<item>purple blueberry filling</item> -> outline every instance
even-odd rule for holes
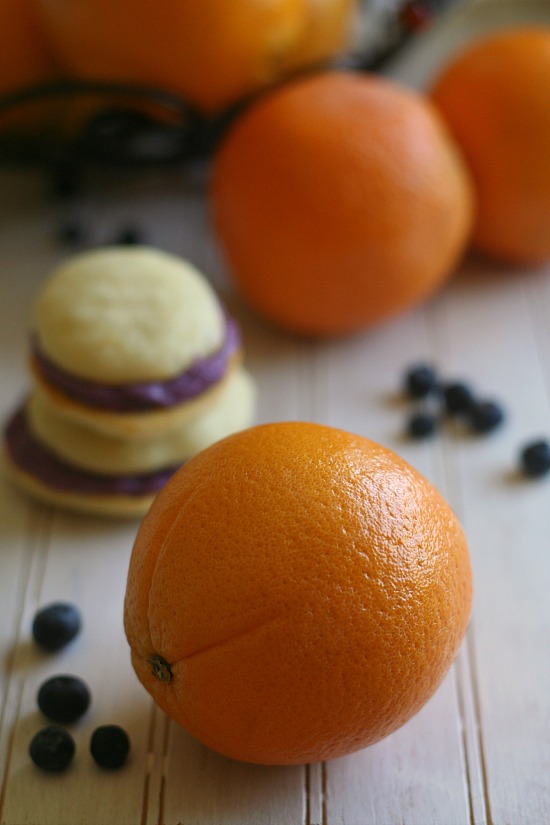
[[[112,476],[89,473],[71,466],[60,460],[33,436],[28,426],[24,408],[19,408],[8,422],[5,432],[6,445],[13,462],[24,472],[34,477],[47,486],[56,490],[89,495],[104,495],[141,496],[158,492],[180,465],[147,474],[128,476]]]
[[[225,373],[230,359],[240,346],[240,332],[237,324],[232,318],[227,318],[225,339],[221,347],[212,355],[198,359],[184,372],[174,378],[161,382],[128,383],[115,385],[108,385],[79,378],[62,370],[54,364],[41,352],[37,342],[33,342],[33,359],[40,373],[46,381],[71,398],[92,407],[118,412],[135,412],[168,408],[194,398],[221,379]]]

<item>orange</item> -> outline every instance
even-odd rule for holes
[[[460,145],[471,168],[479,194],[479,208],[473,232],[473,244],[480,251],[498,260],[515,264],[539,264],[550,258],[550,27],[507,29],[479,39],[463,49],[451,59],[435,81],[431,96],[448,122]]]
[[[58,72],[53,52],[43,31],[34,0],[2,0],[0,35],[0,53],[2,57],[2,69],[0,73],[0,94],[4,95],[26,87],[52,80],[56,77]],[[24,107],[13,109],[8,113],[0,114],[0,128],[19,126],[26,128],[34,122],[42,120],[44,109],[41,104],[30,104]]]
[[[0,74],[0,93],[10,92],[23,87],[52,79],[56,73],[55,61],[36,10],[34,0],[2,0],[2,23],[0,27],[0,52],[2,56],[2,70]]]
[[[396,454],[358,435],[304,421],[258,425],[218,442],[187,463],[162,490],[139,528],[130,562],[125,603],[125,628],[137,677],[164,711],[203,743],[232,758],[263,764],[289,764],[323,760],[353,752],[389,735],[417,712],[434,692],[455,657],[469,620],[472,582],[466,539],[454,513],[434,487]]]
[[[226,0],[116,0],[39,0],[45,15],[51,37],[70,72],[78,76],[152,84],[180,94],[204,111],[215,112],[298,68],[326,60],[343,48],[349,36],[355,0],[247,0],[230,1]]]
[[[214,160],[210,195],[214,229],[233,281],[249,304],[262,316],[291,331],[314,336],[347,334],[384,319],[427,297],[451,274],[468,240],[472,218],[473,195],[467,170],[439,114],[425,97],[378,76],[337,71],[327,71],[287,85],[257,101],[231,128]]]

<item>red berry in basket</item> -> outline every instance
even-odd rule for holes
[[[431,22],[433,15],[428,3],[417,0],[411,0],[403,5],[398,14],[398,19],[401,24],[406,30],[415,31],[424,28]]]

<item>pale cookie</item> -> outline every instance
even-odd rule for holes
[[[4,458],[7,475],[24,493],[46,504],[64,509],[87,514],[115,518],[132,518],[139,519],[146,513],[156,496],[156,492],[139,496],[123,495],[89,495],[72,491],[58,490],[47,485],[43,482],[20,468],[14,463],[9,454],[5,453]]]
[[[169,253],[143,246],[129,247],[117,246],[92,250],[72,257],[47,279],[35,306],[34,329],[39,349],[53,364],[70,374],[95,382],[115,384],[166,380],[183,372],[197,359],[211,354],[221,346],[225,331],[224,313],[207,280],[189,263]]]
[[[32,434],[61,460],[82,470],[95,474],[123,475],[148,473],[181,463],[217,440],[248,425],[252,416],[254,404],[254,389],[251,379],[244,369],[240,368],[233,372],[216,397],[206,409],[201,409],[181,427],[160,433],[152,432],[149,438],[118,438],[106,435],[79,423],[57,415],[55,409],[48,405],[40,394],[33,393],[26,407],[27,423]]]
[[[243,368],[239,325],[227,315],[205,277],[185,260],[149,247],[120,247],[97,249],[71,258],[47,279],[36,303],[30,364],[32,385],[27,404],[15,411],[5,430],[5,453],[10,474],[17,484],[39,499],[54,505],[95,514],[140,517],[161,488],[182,463],[215,441],[252,424],[255,396],[253,381]]]
[[[242,360],[242,353],[239,349],[230,359],[225,375],[199,395],[183,403],[161,409],[122,413],[85,405],[69,397],[44,380],[31,361],[31,370],[34,382],[34,392],[41,397],[42,403],[50,408],[59,417],[63,417],[69,425],[74,424],[93,429],[110,437],[144,439],[186,426],[187,422],[206,410],[213,404]]]

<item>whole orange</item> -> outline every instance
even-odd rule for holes
[[[35,0],[2,0],[0,35],[0,53],[2,57],[2,69],[0,73],[0,94],[11,93],[29,86],[53,80],[58,74],[58,69],[54,55],[42,26],[41,20],[37,12]],[[13,108],[7,113],[0,114],[0,129],[18,127],[26,128],[43,120],[47,109],[41,104],[28,104],[24,107]]]
[[[304,763],[344,755],[375,742],[404,724],[433,694],[454,659],[469,621],[472,583],[468,551],[463,531],[447,503],[429,482],[394,453],[366,439],[337,429],[301,421],[256,426],[220,441],[188,462],[161,491],[138,531],[130,563],[125,603],[125,627],[136,674],[161,708],[203,743],[232,758],[264,764]]]
[[[2,23],[0,27],[0,52],[2,56],[2,70],[0,74],[0,93],[9,92],[36,83],[47,81],[55,76],[56,68],[53,53],[42,27],[41,20],[37,13],[35,0],[2,0]]]
[[[214,228],[235,284],[249,304],[264,317],[292,331],[308,335],[334,335],[353,332],[396,313],[427,297],[451,274],[469,238],[473,206],[472,190],[466,168],[441,117],[425,97],[378,76],[339,71],[328,71],[289,84],[265,96],[248,109],[228,133],[214,160],[210,195]]]
[[[479,206],[473,232],[473,243],[477,249],[497,259],[512,263],[542,263],[550,257],[550,27],[504,29],[475,41],[451,58],[435,81],[431,96],[452,129],[471,168],[478,190]]]
[[[246,0],[231,2],[227,0],[115,0],[39,0],[52,38],[69,71],[78,76],[152,84],[180,94],[201,109],[211,112],[220,110],[244,96],[284,76],[294,69],[325,60],[343,48],[350,35],[355,0]]]

